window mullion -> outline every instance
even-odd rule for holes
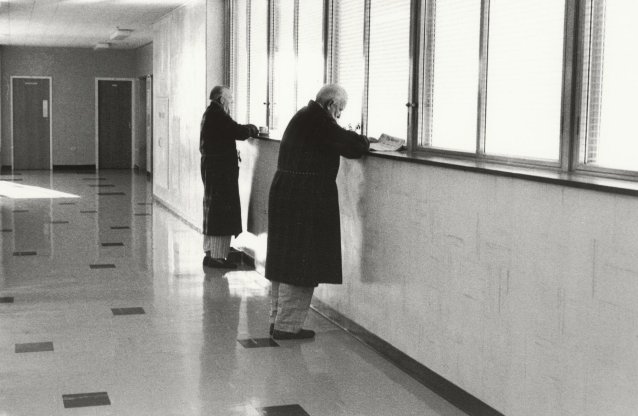
[[[487,99],[487,82],[488,60],[489,24],[489,12],[490,0],[482,0],[481,7],[481,21],[480,26],[481,30],[480,37],[479,68],[479,79],[477,107],[477,119],[476,153],[477,157],[481,158],[485,156],[486,109]]]
[[[410,61],[409,82],[408,103],[407,130],[406,145],[409,152],[415,151],[417,147],[418,133],[419,107],[418,108],[419,90],[419,68],[420,32],[421,23],[420,16],[420,0],[412,0],[411,4],[410,33]]]
[[[361,130],[363,135],[368,135],[368,119],[369,75],[370,59],[369,61],[370,43],[370,30],[371,0],[365,0],[364,15],[364,29],[363,34],[364,38],[363,42],[364,70],[364,82],[362,104]]]
[[[572,150],[577,142],[577,135],[578,127],[577,122],[579,110],[578,99],[579,91],[579,79],[582,74],[582,70],[579,70],[577,56],[579,37],[577,33],[578,29],[578,8],[576,0],[567,0],[565,4],[564,54],[563,55],[563,81],[561,109],[561,129],[559,163],[562,171],[570,171],[576,165],[571,156]]]

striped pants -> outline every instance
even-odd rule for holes
[[[229,253],[230,249],[231,236],[212,236],[204,235],[203,249],[206,252],[210,251],[210,257],[217,259],[226,259]]]

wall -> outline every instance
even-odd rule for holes
[[[135,71],[137,78],[135,87],[137,100],[136,110],[136,130],[133,157],[133,163],[142,171],[147,171],[147,147],[151,145],[147,141],[146,133],[147,131],[147,117],[146,82],[152,82],[150,78],[153,72],[153,45],[151,43],[135,50]]]
[[[199,133],[201,117],[208,103],[207,70],[223,74],[223,67],[207,64],[206,33],[206,14],[207,2],[203,0],[193,0],[171,13],[154,25],[153,59],[154,77],[153,87],[154,91],[153,164],[153,193],[164,203],[194,224],[201,224],[203,188],[200,177]],[[222,2],[222,0],[208,1],[208,3]]]
[[[634,252],[638,238],[638,198],[370,157],[357,161],[342,160],[338,181],[340,196],[344,285],[320,285],[315,297],[506,415],[635,415],[638,404],[638,259]],[[242,236],[261,263],[265,259],[267,197],[279,143],[259,141],[245,147],[244,186],[252,186],[252,195],[242,201],[248,205],[250,232]]]
[[[52,106],[53,128],[53,165],[80,165],[95,164],[95,77],[135,78],[135,51],[110,50],[104,51],[95,51],[91,49],[69,48],[44,48],[3,46],[4,63],[1,80],[2,88],[2,148],[6,150],[2,152],[2,165],[11,165],[10,120],[10,79],[11,75],[36,76],[49,76],[53,78]]]
[[[152,75],[153,73],[153,45],[154,44],[150,43],[146,45],[135,50],[135,72],[137,76]]]

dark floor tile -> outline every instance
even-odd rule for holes
[[[130,227],[128,226],[113,226],[109,228],[112,228],[110,229],[117,230],[130,229]]]
[[[123,192],[98,192],[97,194],[102,196],[105,195],[125,195],[125,193]]]
[[[13,181],[11,182],[23,181],[23,179],[21,178],[0,178],[0,181]]]
[[[28,210],[24,209],[16,209],[11,211],[14,213],[24,213],[29,212]]]
[[[136,213],[133,215],[138,216],[151,216],[151,213]]]
[[[145,314],[144,308],[140,307],[129,307],[127,308],[111,308],[113,315],[119,316],[117,315],[130,315],[141,314]]]
[[[153,203],[151,202],[141,202],[136,205],[153,205]]]
[[[81,210],[80,213],[96,213],[99,211],[95,210]]]
[[[91,187],[115,187],[115,185],[113,184],[92,184],[87,186]]]
[[[106,243],[101,243],[102,246],[105,247],[119,246],[123,246],[125,245],[121,242],[110,242]]]
[[[14,297],[0,297],[0,303],[14,303]]]
[[[2,229],[1,232],[11,232],[14,230],[6,228],[4,229]]]
[[[111,268],[115,268],[117,267],[113,264],[91,264],[90,267],[92,269],[104,269]]]
[[[36,343],[27,343],[15,344],[15,353],[41,352],[54,351],[53,344],[52,342],[40,342]]]
[[[60,202],[59,205],[76,205],[76,203],[74,202]]]
[[[51,224],[68,224],[69,222],[70,221],[54,220],[56,221],[51,221]]]
[[[249,338],[247,339],[238,339],[237,341],[245,348],[253,348],[274,347],[279,347],[279,344],[270,338]]]
[[[294,404],[296,405],[290,405],[274,406],[258,408],[256,409],[261,416],[310,416],[300,405]]]
[[[35,251],[25,251],[21,252],[14,252],[13,255],[16,256],[30,256],[37,255],[37,252]]]
[[[64,408],[70,408],[87,407],[94,406],[111,405],[107,392],[97,392],[95,393],[91,393],[69,394],[63,395]]]
[[[106,180],[106,178],[102,177],[97,177],[93,178],[82,178],[82,180],[90,181],[99,180]]]

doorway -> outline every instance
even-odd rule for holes
[[[132,169],[133,115],[132,111],[133,89],[133,79],[97,79],[97,147],[97,163],[99,169]]]
[[[12,156],[12,167],[16,170],[41,169],[52,170],[51,152],[51,132],[52,128],[51,113],[51,77],[31,77],[11,76],[12,130],[13,151]]]

